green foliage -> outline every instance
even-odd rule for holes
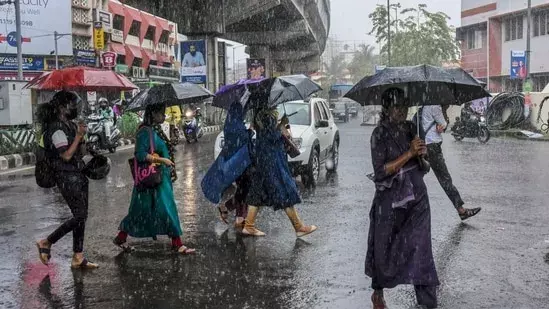
[[[135,137],[135,135],[140,124],[140,120],[137,114],[136,114],[132,112],[125,112],[121,117],[118,121],[119,121],[119,129],[121,133],[124,138],[130,138]]]
[[[421,4],[416,8],[406,8],[400,11],[398,19],[391,15],[391,66],[407,66],[412,65],[427,64],[440,66],[443,62],[456,61],[459,55],[458,43],[455,37],[455,29],[448,25],[449,16],[441,12],[433,13],[428,11],[426,4]],[[387,53],[388,49],[387,40],[387,11],[386,6],[378,5],[375,10],[369,16],[373,23],[373,27],[369,34],[374,35],[378,43],[382,45],[381,52],[385,63],[387,63]]]
[[[352,76],[353,82],[357,82],[365,76],[369,76],[374,74],[374,68],[376,64],[380,64],[380,56],[374,53],[374,47],[370,45],[361,45],[360,50],[355,53],[351,62],[349,65],[349,70]]]

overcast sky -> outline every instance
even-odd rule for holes
[[[330,36],[339,40],[355,40],[370,43],[374,43],[376,39],[366,34],[371,30],[372,25],[368,15],[375,10],[377,4],[387,5],[387,0],[331,0],[331,23]],[[426,4],[429,11],[442,11],[451,17],[450,24],[456,26],[460,25],[461,0],[391,0],[391,3],[400,3],[403,8],[410,7],[417,7],[418,4]]]

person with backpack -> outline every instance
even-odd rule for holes
[[[51,247],[69,232],[73,232],[73,254],[71,268],[97,268],[98,265],[87,260],[83,253],[83,247],[85,232],[85,226],[88,214],[88,179],[83,173],[84,166],[82,147],[87,128],[85,123],[76,124],[73,120],[77,118],[80,99],[75,93],[66,91],[58,91],[50,102],[39,106],[37,114],[43,133],[43,155],[37,165],[35,173],[38,185],[45,187],[57,186],[72,213],[72,217],[66,221],[48,236],[36,243],[40,259],[43,264],[47,265],[51,257]]]
[[[457,211],[461,220],[465,220],[477,214],[481,211],[480,207],[471,209],[463,207],[464,203],[458,190],[453,183],[452,179],[447,167],[442,150],[442,145],[443,139],[442,134],[445,130],[448,124],[442,106],[438,105],[428,105],[420,108],[414,117],[417,124],[417,119],[420,118],[420,137],[427,143],[427,159],[439,183],[453,204]]]

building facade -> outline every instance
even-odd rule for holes
[[[516,68],[524,66],[522,62],[511,56],[513,51],[517,54],[526,53],[527,35],[531,36],[530,61],[530,76],[533,81],[533,91],[541,91],[549,82],[549,0],[532,0],[532,10],[531,33],[527,33],[527,1],[491,0],[462,0],[461,27],[457,29],[457,36],[461,43],[461,66],[477,78],[487,82],[491,92],[512,91],[522,91],[523,74],[517,74]]]
[[[108,39],[108,50],[117,54],[117,61],[116,70],[121,73],[126,74],[139,86],[144,88],[155,82],[179,82],[179,74],[175,65],[175,47],[178,43],[177,24],[167,20],[136,9],[118,1],[108,0],[108,10],[112,17],[112,30]]]

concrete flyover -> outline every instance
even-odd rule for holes
[[[328,36],[330,25],[330,0],[178,0],[176,5],[174,0],[125,0],[124,3],[154,14],[177,22],[180,32],[192,38],[203,38],[215,36],[240,42],[249,46],[249,52],[252,58],[265,58],[267,63],[267,72],[281,74],[307,73],[320,69],[320,56],[324,50]]]

